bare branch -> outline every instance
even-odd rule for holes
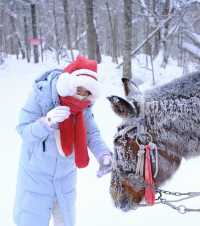
[[[199,48],[196,46],[192,44],[185,42],[183,42],[182,47],[182,49],[188,52],[192,55],[194,56],[192,57],[196,57],[195,58],[200,60],[200,48]]]
[[[172,16],[170,16],[160,24],[154,31],[150,33],[146,39],[137,47],[132,51],[131,56],[134,56],[149,40],[151,40],[152,36],[153,38],[155,34],[167,23],[174,17]],[[120,63],[117,67],[117,68],[121,67],[124,63],[123,61],[122,63]]]
[[[191,32],[187,30],[184,31],[184,32],[187,37],[191,39],[193,43],[199,47],[200,47],[200,35],[197,34],[193,32]]]

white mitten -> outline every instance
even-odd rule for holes
[[[66,106],[58,106],[54,108],[47,113],[46,118],[47,122],[50,127],[56,125],[58,123],[62,122],[69,117],[70,113],[70,108]]]
[[[106,174],[112,171],[112,154],[110,153],[106,154],[105,154],[100,158],[99,163],[99,168],[97,172],[97,177],[101,177]]]

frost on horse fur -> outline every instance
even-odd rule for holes
[[[144,195],[144,184],[140,183],[144,178],[135,178],[136,167],[138,158],[137,153],[140,148],[136,139],[142,143],[148,142],[148,139],[144,137],[144,134],[150,134],[153,142],[157,145],[158,151],[158,172],[154,180],[156,187],[160,186],[174,174],[180,165],[182,158],[188,158],[200,155],[200,73],[197,72],[173,81],[163,86],[148,91],[141,95],[134,91],[135,87],[130,83],[128,89],[132,89],[126,101],[118,96],[112,96],[108,98],[115,113],[122,117],[122,123],[118,126],[116,134],[114,138],[114,165],[111,178],[110,192],[116,207],[125,210],[134,209],[137,205],[143,201]],[[152,168],[155,170],[152,156]],[[146,133],[141,133],[143,129]]]

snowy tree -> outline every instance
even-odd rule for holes
[[[132,11],[127,21],[132,28],[131,36],[127,39],[126,26],[124,19],[125,10],[123,6],[127,1],[122,0],[116,1],[112,0],[108,1],[94,0],[76,0],[72,1],[62,0],[50,0],[46,1],[42,0],[9,0],[11,1],[0,0],[0,48],[1,58],[3,58],[8,54],[14,54],[18,57],[26,58],[29,63],[34,57],[36,61],[43,59],[43,55],[50,51],[55,54],[58,62],[63,56],[70,60],[74,57],[74,49],[78,50],[80,54],[96,59],[100,62],[101,54],[112,56],[113,61],[122,65],[118,60],[120,56],[124,58],[124,50],[129,46],[131,53],[127,59],[131,60],[139,54],[144,52],[147,56],[147,67],[151,69],[151,64],[149,64],[149,55],[153,60],[161,53],[163,56],[162,67],[166,66],[170,57],[178,60],[179,64],[183,66],[187,55],[187,61],[197,61],[199,56],[194,56],[194,51],[191,53],[189,45],[198,48],[198,44],[194,40],[194,36],[200,33],[199,19],[200,1],[190,0],[132,0]],[[39,42],[34,44],[34,40]]]

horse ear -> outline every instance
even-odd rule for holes
[[[132,103],[130,103],[124,99],[118,96],[110,96],[106,98],[110,101],[111,105],[112,108],[115,113],[122,118],[135,117],[138,115],[138,110],[136,104],[137,103],[130,104]]]

